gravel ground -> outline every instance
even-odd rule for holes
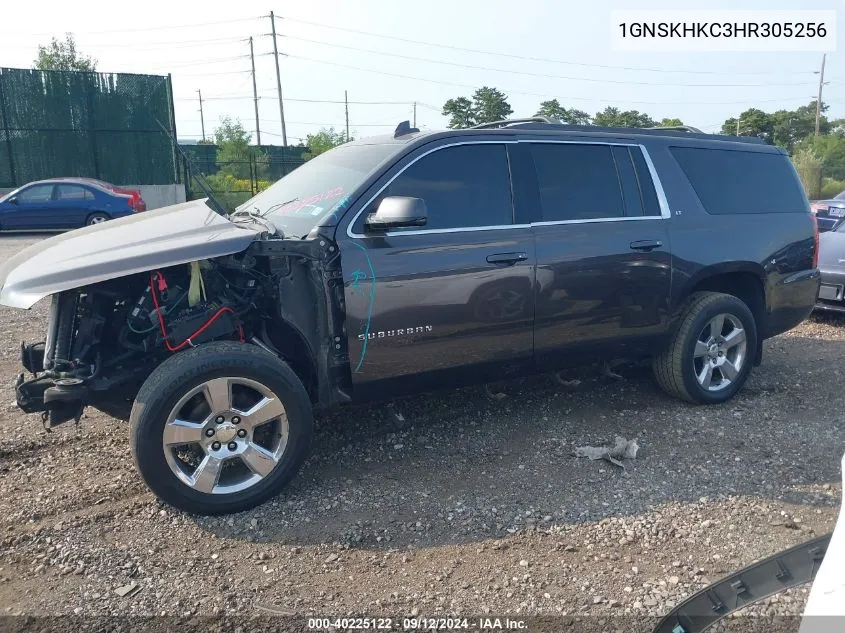
[[[299,616],[558,615],[611,618],[659,616],[680,600],[727,573],[833,528],[840,501],[839,465],[845,442],[845,396],[840,388],[845,360],[845,320],[816,317],[766,344],[763,363],[737,398],[723,406],[697,408],[661,394],[642,368],[621,368],[622,381],[584,371],[580,388],[569,391],[548,376],[458,390],[345,409],[319,419],[313,455],[291,488],[259,509],[225,518],[196,518],[159,505],[133,469],[126,425],[90,409],[77,428],[71,422],[46,435],[37,416],[25,416],[15,408],[12,381],[18,369],[19,340],[41,340],[46,327],[46,302],[28,311],[0,309],[0,438],[0,604],[7,615],[163,615],[174,616],[295,614]],[[637,439],[641,452],[625,468],[574,457],[576,446],[610,443],[616,435]],[[767,601],[754,612],[772,615],[801,614],[807,590],[795,589]],[[38,239],[29,236],[0,238],[0,260]],[[122,597],[115,591],[133,582],[141,591]]]

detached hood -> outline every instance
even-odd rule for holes
[[[46,239],[21,251],[0,266],[0,304],[17,308],[29,308],[45,296],[86,285],[154,269],[237,253],[245,249],[261,235],[261,229],[249,223],[235,224],[215,212],[200,199],[135,215],[76,230]]]
[[[837,270],[841,271],[845,271],[845,233],[836,231],[826,231],[819,234],[819,260],[818,267],[822,270],[833,271]]]

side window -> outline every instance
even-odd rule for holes
[[[622,188],[626,216],[637,217],[643,216],[642,198],[631,156],[632,150],[639,151],[638,148],[634,148],[627,146],[613,146],[612,151],[617,170]]]
[[[543,221],[585,220],[624,217],[624,207],[620,180],[610,146],[605,145],[534,143],[530,148],[536,170]]]
[[[660,216],[661,212],[652,177],[647,165],[641,149],[632,147],[630,152],[633,159],[640,190],[643,209],[643,215],[650,216]]]
[[[94,199],[94,195],[87,189],[83,187],[75,185],[57,185],[56,200],[69,201],[75,201],[90,200]]]
[[[507,150],[504,144],[470,144],[448,147],[432,152],[414,163],[403,172],[382,192],[381,196],[405,196],[421,198],[426,202],[428,216],[427,224],[419,230],[462,228],[507,225],[513,223],[513,211]]]
[[[54,185],[36,185],[23,191],[16,196],[19,202],[27,204],[41,203],[49,201],[52,197]]]
[[[751,151],[712,149],[676,146],[668,148],[688,179],[705,210],[711,214],[802,213],[807,213],[807,201],[802,187],[788,157],[779,153]]]

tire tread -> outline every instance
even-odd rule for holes
[[[307,456],[313,430],[313,414],[309,397],[302,383],[287,363],[255,345],[224,341],[216,341],[172,355],[153,371],[139,390],[129,416],[131,452],[137,469],[154,494],[170,504],[192,513],[201,514],[222,514],[244,510],[258,505],[278,493],[282,486],[296,474]],[[147,407],[158,407],[178,390],[179,386],[205,372],[213,372],[230,366],[249,367],[265,371],[271,369],[292,393],[292,401],[284,401],[290,423],[300,422],[296,445],[289,447],[294,451],[291,463],[285,467],[286,473],[281,479],[280,485],[256,495],[239,495],[237,499],[215,499],[213,503],[200,503],[190,495],[180,495],[178,486],[185,486],[179,481],[176,488],[165,482],[148,468],[149,452],[143,444],[150,422],[143,414]],[[163,476],[176,478],[168,471]]]
[[[699,314],[713,304],[723,301],[727,298],[738,299],[733,295],[716,292],[697,292],[691,294],[679,310],[681,317],[680,324],[665,349],[653,359],[653,372],[660,387],[670,395],[691,403],[701,403],[686,388],[683,375],[685,362],[684,349],[696,320]]]

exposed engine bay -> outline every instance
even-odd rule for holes
[[[85,405],[91,405],[114,417],[127,418],[138,387],[152,371],[171,355],[212,340],[232,340],[258,345],[278,355],[281,347],[306,380],[316,368],[305,367],[313,362],[315,345],[293,334],[299,329],[292,321],[307,321],[316,316],[322,288],[302,282],[323,277],[310,258],[260,256],[252,248],[239,254],[169,267],[107,281],[53,295],[46,341],[22,345],[22,363],[31,376],[19,375],[16,386],[18,404],[25,412],[41,412],[45,428],[80,418]],[[279,300],[280,294],[294,290],[311,310],[287,315]],[[283,323],[287,329],[267,325]]]

